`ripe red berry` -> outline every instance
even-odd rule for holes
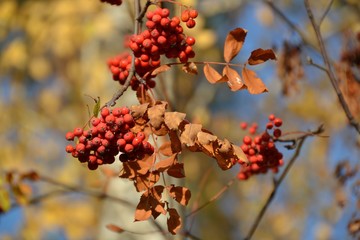
[[[247,136],[246,135],[243,139],[244,144],[249,145],[251,145],[252,141],[251,137]]]
[[[75,140],[74,139],[75,136],[73,132],[67,132],[65,136],[65,138],[69,141]]]
[[[83,129],[79,127],[75,128],[73,132],[75,136],[79,137],[80,136],[82,135],[83,131]]]
[[[101,116],[104,118],[110,114],[110,110],[107,108],[105,107],[101,109]]]
[[[82,153],[80,154],[84,154],[85,150],[85,145],[82,143],[78,143],[75,148],[77,152]]]
[[[282,119],[281,118],[277,118],[274,120],[274,124],[276,127],[280,127],[282,124]]]
[[[186,43],[191,46],[195,44],[195,38],[188,36],[186,39]]]
[[[142,140],[141,138],[135,137],[132,142],[132,144],[135,148],[136,147],[140,144],[141,144]]]
[[[279,138],[280,137],[282,133],[280,129],[275,129],[273,133],[273,134],[275,138]]]
[[[126,144],[124,148],[124,150],[126,153],[130,153],[133,152],[134,148],[135,147],[131,144]]]
[[[271,129],[273,128],[273,123],[272,122],[268,122],[266,126],[266,128],[270,130]]]
[[[169,9],[165,8],[163,8],[162,10],[161,8],[160,14],[163,18],[167,18],[168,17],[170,13]]]
[[[123,150],[126,144],[126,141],[122,138],[121,138],[117,140],[117,145],[121,151],[122,150]]]
[[[189,16],[192,18],[196,18],[198,15],[198,11],[194,9],[191,9],[189,12]]]
[[[191,28],[195,27],[196,23],[195,20],[191,19],[190,19],[186,22],[186,26],[189,28]]]
[[[116,117],[119,117],[121,114],[121,108],[117,108],[119,107],[115,108],[112,110],[112,114]]]
[[[186,22],[190,19],[189,10],[187,9],[183,11],[181,15],[181,20],[184,22]]]
[[[66,147],[66,151],[67,153],[71,153],[75,150],[73,146],[71,145],[67,145]]]
[[[240,127],[242,130],[246,130],[247,126],[248,126],[247,122],[241,122],[240,125]]]
[[[114,134],[110,131],[107,131],[105,134],[105,138],[110,141],[111,140],[114,138]]]
[[[126,114],[123,116],[124,122],[124,123],[129,124],[133,123],[133,116],[132,118],[131,114]]]
[[[132,132],[127,132],[126,135],[125,133],[123,137],[124,139],[127,143],[131,143],[133,140],[135,136],[134,135]]]
[[[275,119],[275,115],[274,114],[270,114],[268,118],[270,121],[274,121]]]
[[[106,116],[105,121],[107,124],[111,124],[110,125],[115,123],[115,116],[112,114],[108,114],[110,115]]]

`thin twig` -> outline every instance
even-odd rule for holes
[[[325,18],[326,16],[329,12],[334,1],[335,0],[330,0],[328,5],[327,6],[327,7],[319,21],[319,25],[321,25],[321,24]]]
[[[327,74],[336,93],[339,101],[349,121],[350,125],[352,125],[356,130],[360,135],[360,124],[356,121],[351,112],[340,89],[338,84],[338,80],[336,78],[334,73],[333,73],[329,58],[323,39],[320,29],[319,24],[315,23],[315,19],[308,0],[304,0],[305,7],[309,18],[316,35],[318,43],[320,47],[320,52],[322,56],[325,66],[326,70],[326,74]]]
[[[258,214],[249,231],[247,235],[244,239],[245,240],[250,240],[257,228],[267,210],[275,196],[277,191],[279,188],[280,184],[281,184],[288,173],[293,164],[298,157],[301,151],[304,142],[307,137],[316,135],[321,134],[324,130],[322,125],[320,126],[319,126],[317,130],[311,132],[296,139],[297,145],[296,151],[295,152],[286,166],[280,177],[276,180],[274,180],[274,186],[272,191],[268,197],[265,203]]]
[[[191,216],[198,212],[202,209],[204,208],[221,197],[232,185],[235,182],[236,178],[237,177],[234,177],[217,193],[209,200],[205,203],[188,214],[187,213],[186,218]]]

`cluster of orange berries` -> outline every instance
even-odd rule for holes
[[[185,35],[183,27],[181,25],[181,21],[186,22],[186,26],[190,28],[195,27],[195,19],[199,13],[194,9],[188,10],[184,10],[182,14],[181,19],[176,16],[170,18],[170,9],[157,7],[154,11],[148,11],[146,14],[146,29],[139,34],[135,34],[129,37],[128,41],[125,42],[125,46],[129,48],[133,51],[135,58],[135,75],[131,80],[130,85],[134,91],[139,87],[140,84],[144,84],[148,88],[154,88],[156,83],[152,80],[151,72],[161,65],[160,59],[162,55],[168,58],[178,58],[180,62],[185,63],[196,55],[192,48],[195,43],[195,38]],[[124,53],[109,60],[108,65],[113,75],[113,79],[123,85],[128,77],[131,66],[132,57],[129,53]]]
[[[251,176],[256,174],[265,173],[270,169],[274,172],[277,172],[279,167],[283,165],[283,155],[278,150],[274,142],[275,139],[279,138],[282,134],[280,128],[282,124],[282,118],[276,118],[272,113],[269,117],[269,121],[266,125],[266,130],[262,134],[256,135],[257,125],[258,124],[254,124],[249,128],[249,132],[251,136],[247,135],[243,138],[243,143],[240,147],[246,155],[250,162],[250,165],[246,166],[242,165],[239,172],[237,176],[239,180],[246,180]],[[246,131],[247,127],[247,123],[240,123],[241,128]]]
[[[94,170],[98,168],[99,165],[108,164],[112,164],[115,160],[115,156],[121,152],[120,161],[124,162],[143,158],[146,154],[151,155],[154,151],[153,146],[145,139],[145,135],[142,131],[135,133],[130,130],[135,124],[134,120],[131,114],[130,109],[126,107],[110,109],[105,106],[101,111],[101,117],[93,117],[90,121],[92,126],[88,130],[78,127],[66,134],[65,138],[69,141],[73,141],[77,139],[75,146],[71,144],[66,146],[66,151],[83,163],[87,163],[90,170]]]

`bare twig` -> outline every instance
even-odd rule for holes
[[[321,24],[325,18],[326,16],[329,12],[334,1],[335,0],[330,0],[328,5],[321,18],[320,17],[319,25],[321,25]]]
[[[358,133],[360,134],[360,125],[355,119],[350,110],[340,89],[338,84],[338,80],[336,78],[334,73],[333,73],[329,58],[323,39],[320,29],[320,25],[315,22],[315,19],[308,0],[304,0],[305,7],[309,18],[316,35],[318,43],[320,47],[320,52],[322,56],[325,66],[326,74],[327,74],[336,93],[339,101],[347,117],[350,124],[351,125],[355,128]]]
[[[289,162],[280,176],[277,180],[274,180],[274,186],[272,191],[268,197],[265,203],[258,214],[250,229],[248,234],[247,235],[244,239],[245,240],[250,240],[253,235],[255,232],[259,224],[275,196],[277,191],[279,188],[280,184],[281,184],[288,173],[293,164],[298,157],[302,148],[304,142],[307,137],[316,135],[321,134],[324,130],[322,125],[320,126],[319,126],[317,130],[310,132],[296,139],[297,145],[296,151],[295,152]]]

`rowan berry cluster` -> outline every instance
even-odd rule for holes
[[[121,5],[122,4],[122,0],[100,0],[101,2],[105,2],[110,4],[113,5]]]
[[[171,18],[169,9],[157,7],[154,11],[148,11],[146,14],[147,21],[145,30],[138,34],[131,35],[124,45],[133,51],[135,58],[135,75],[131,80],[130,84],[133,90],[137,89],[141,83],[138,79],[140,78],[145,86],[149,88],[155,87],[155,83],[151,78],[151,72],[161,65],[160,59],[163,54],[168,58],[178,58],[181,63],[186,63],[189,59],[194,57],[195,53],[192,47],[195,43],[195,38],[185,35],[183,27],[180,25],[181,21],[179,17],[175,16]],[[131,66],[132,55],[125,53],[109,60],[108,65],[113,75],[113,79],[123,85],[128,77]],[[182,17],[182,21],[186,22],[187,27],[191,28],[195,26],[194,18],[196,18],[198,13],[193,9],[191,10],[186,10],[182,13]],[[183,15],[188,15],[186,19]]]
[[[274,140],[281,136],[281,132],[280,128],[282,124],[282,119],[276,118],[272,113],[269,117],[269,121],[266,125],[266,130],[262,134],[256,135],[257,125],[258,124],[254,124],[249,128],[249,132],[251,136],[247,135],[243,138],[243,143],[241,146],[241,148],[246,155],[250,162],[250,165],[248,166],[241,165],[241,169],[237,176],[239,180],[247,180],[250,176],[261,173],[266,173],[270,168],[273,172],[277,172],[279,167],[283,165],[283,155],[278,150],[274,142]],[[241,128],[245,130],[247,127],[247,123],[241,123]]]
[[[100,164],[112,164],[115,160],[115,156],[122,152],[119,158],[121,162],[145,158],[143,157],[147,154],[151,155],[154,151],[153,146],[147,141],[146,141],[144,132],[137,132],[136,134],[130,130],[135,124],[134,120],[129,109],[126,107],[110,109],[105,107],[101,111],[101,117],[94,117],[90,120],[91,126],[88,130],[78,127],[66,134],[66,140],[73,141],[77,138],[75,146],[70,144],[66,146],[66,151],[83,163],[87,163],[90,170],[96,170]]]

